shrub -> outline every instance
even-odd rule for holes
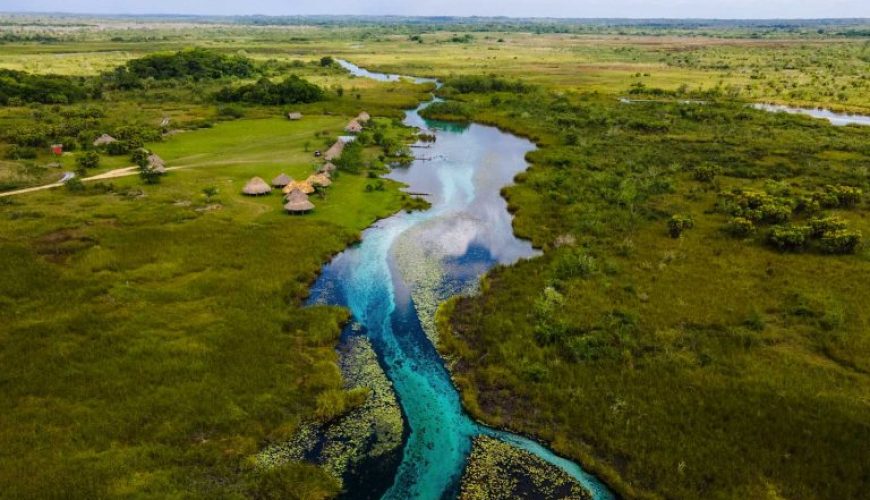
[[[598,265],[596,259],[591,255],[583,251],[571,251],[561,254],[556,261],[555,272],[557,279],[568,279],[577,277],[586,278],[598,271]]]
[[[846,228],[846,223],[838,217],[825,217],[821,218],[814,218],[809,221],[809,224],[811,228],[811,236],[814,238],[820,238],[827,233],[835,232],[843,230]]]
[[[64,185],[69,192],[78,193],[85,191],[86,187],[82,181],[77,177],[73,177],[65,182]]]
[[[859,203],[863,194],[862,190],[858,188],[849,186],[830,186],[826,186],[826,192],[829,196],[833,196],[837,201],[837,206],[842,207],[853,207]]]
[[[755,229],[753,222],[751,220],[741,217],[734,217],[728,222],[727,231],[733,236],[743,238],[747,237],[753,233]]]
[[[79,168],[84,170],[88,169],[97,168],[100,162],[100,158],[99,154],[93,151],[87,151],[77,156],[76,161]]]
[[[822,252],[830,254],[847,254],[854,253],[862,242],[862,234],[857,231],[851,231],[843,229],[827,232],[820,238],[819,247]]]
[[[33,159],[37,158],[37,152],[35,148],[17,145],[13,145],[6,151],[5,158],[12,160]]]
[[[687,215],[675,214],[668,221],[668,231],[671,238],[679,238],[686,229],[690,229],[694,226],[694,222],[691,216]]]
[[[237,119],[244,117],[245,113],[241,107],[232,105],[226,105],[218,108],[218,113],[217,113],[220,118]]]
[[[784,203],[774,202],[764,204],[760,209],[761,218],[764,222],[772,224],[781,224],[787,222],[790,218],[792,214],[792,208]]]
[[[812,230],[809,226],[797,226],[788,225],[784,226],[775,226],[771,228],[768,234],[768,242],[773,246],[781,251],[797,251],[805,249]]]
[[[147,149],[142,148],[138,148],[133,151],[131,155],[131,161],[142,169],[147,168],[148,164],[148,157],[150,153]]]
[[[694,169],[693,174],[694,179],[701,182],[709,183],[714,180],[718,170],[715,166],[709,165],[702,165]]]

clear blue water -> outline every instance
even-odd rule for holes
[[[589,490],[597,500],[613,498],[606,486],[574,464],[528,438],[484,427],[471,419],[463,410],[459,396],[440,357],[424,331],[413,291],[429,292],[439,300],[474,285],[484,272],[497,264],[509,264],[538,254],[529,243],[513,236],[511,218],[499,189],[511,183],[514,176],[528,167],[523,156],[535,146],[530,142],[494,128],[475,124],[467,126],[425,121],[418,113],[426,104],[406,113],[405,124],[436,131],[437,141],[426,149],[418,149],[417,160],[409,167],[395,169],[388,177],[406,183],[410,192],[426,193],[432,205],[427,211],[395,214],[364,231],[362,241],[337,256],[326,266],[312,289],[309,303],[327,303],[348,307],[373,344],[386,375],[391,379],[410,430],[393,483],[383,497],[387,499],[436,499],[455,496],[474,435],[488,434],[528,451],[568,472]],[[392,82],[399,77],[370,73],[342,60],[341,65],[358,75]]]

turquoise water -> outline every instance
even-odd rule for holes
[[[515,238],[506,204],[500,195],[500,188],[511,183],[514,176],[528,167],[523,156],[535,147],[531,142],[486,126],[474,124],[467,126],[425,121],[418,114],[425,104],[406,114],[405,124],[435,131],[438,140],[426,148],[416,149],[418,158],[410,167],[394,169],[389,177],[407,184],[410,192],[424,193],[433,206],[425,211],[397,214],[365,230],[361,243],[346,250],[326,266],[312,290],[310,302],[343,305],[352,311],[354,323],[347,330],[362,331],[370,338],[384,370],[392,382],[410,430],[392,485],[382,497],[388,499],[435,499],[455,496],[474,435],[489,434],[530,452],[568,472],[599,499],[613,498],[608,489],[576,464],[558,456],[536,442],[517,435],[488,428],[471,420],[462,409],[460,398],[423,325],[431,319],[433,304],[451,295],[472,289],[482,274],[496,264],[509,264],[538,254],[528,242]],[[357,75],[395,81],[396,76],[373,74],[341,60],[341,64]]]

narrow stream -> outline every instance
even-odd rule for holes
[[[434,499],[455,497],[474,437],[485,433],[527,451],[569,473],[599,500],[614,498],[605,485],[579,467],[531,439],[479,425],[466,414],[442,360],[432,344],[434,310],[437,303],[454,294],[473,291],[481,275],[496,264],[509,264],[538,254],[527,241],[515,238],[505,200],[500,195],[500,189],[526,168],[525,154],[535,148],[534,143],[487,126],[473,124],[466,126],[424,120],[418,113],[433,100],[407,112],[404,124],[437,132],[437,142],[415,149],[418,159],[409,167],[396,168],[388,177],[407,184],[410,192],[425,193],[432,206],[428,210],[409,213],[403,212],[378,222],[364,232],[361,243],[344,251],[326,266],[313,288],[309,302],[341,305],[351,309],[354,324],[348,326],[345,335],[361,331],[370,339],[386,374],[392,382],[410,430],[396,475],[384,499]],[[372,73],[344,61],[338,62],[356,76],[394,82],[399,76]],[[418,83],[435,81],[418,77]]]
[[[828,120],[831,124],[836,126],[855,125],[870,125],[870,116],[857,114],[839,113],[827,109],[819,108],[800,108],[773,104],[757,103],[752,105],[753,108],[771,112],[783,112],[793,114],[804,114],[816,118]]]

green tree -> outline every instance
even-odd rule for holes
[[[98,168],[100,162],[100,158],[99,154],[94,151],[87,151],[77,156],[76,161],[78,168],[85,171],[88,169]]]

